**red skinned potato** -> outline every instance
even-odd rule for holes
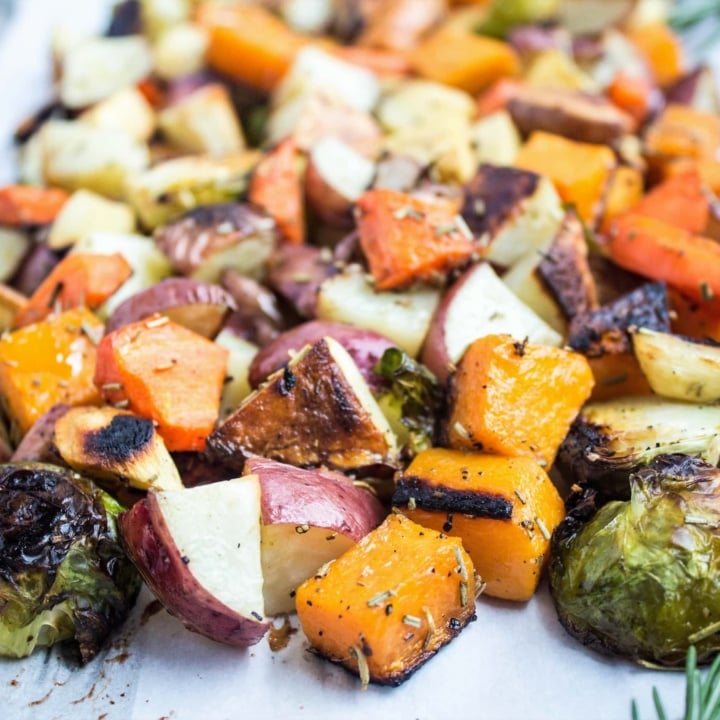
[[[310,321],[285,332],[267,345],[256,355],[250,367],[249,380],[252,387],[257,387],[271,374],[282,367],[298,352],[306,345],[313,345],[326,336],[331,337],[341,344],[352,358],[371,389],[377,389],[382,383],[382,378],[372,371],[386,349],[396,346],[393,342],[379,333],[347,324],[328,321]]]
[[[310,246],[285,244],[280,246],[268,262],[267,275],[267,283],[295,309],[300,316],[306,318],[315,318],[318,290],[323,281],[336,274],[337,270],[332,261],[332,254],[329,249]]]
[[[117,307],[108,320],[105,333],[109,333],[123,326],[146,318],[156,313],[166,316],[175,322],[205,337],[212,339],[219,331],[228,312],[237,309],[234,300],[228,292],[218,285],[192,279],[175,277],[163,280],[156,284],[131,296]]]
[[[509,334],[518,340],[528,339],[533,342],[557,346],[561,344],[562,337],[547,324],[516,296],[497,276],[488,263],[481,263],[473,266],[462,275],[444,295],[433,316],[423,347],[421,361],[442,381],[446,380],[469,345],[478,338],[493,333]]]
[[[10,462],[34,462],[49,463],[59,465],[66,465],[55,448],[53,440],[56,422],[70,410],[70,405],[62,403],[54,406],[38,418],[25,435],[10,458]]]
[[[257,476],[245,477],[189,489],[151,493],[119,517],[119,527],[125,549],[152,591],[168,610],[188,628],[218,642],[241,647],[258,643],[270,625],[264,618],[260,545],[260,486]],[[198,527],[204,531],[198,536]]]
[[[351,480],[340,474],[321,470],[305,470],[264,458],[249,458],[243,471],[259,477],[261,492],[262,532],[262,562],[264,585],[265,610],[268,615],[294,612],[294,590],[327,562],[339,556],[381,523],[386,513],[379,501],[368,491],[353,484]]]
[[[354,203],[368,187],[372,181],[375,173],[375,164],[335,136],[327,136],[316,142],[310,153],[305,178],[305,190],[308,203],[320,219],[329,224],[345,228],[352,227],[353,222],[351,211]]]
[[[243,203],[225,203],[195,208],[156,231],[155,238],[158,247],[169,259],[175,269],[184,275],[210,282],[217,282],[223,270],[230,266],[235,267],[244,274],[256,277],[263,274],[265,262],[271,255],[277,243],[277,230],[274,220],[261,209]]]

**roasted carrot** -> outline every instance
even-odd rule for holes
[[[666,23],[646,23],[636,29],[631,29],[627,32],[629,38],[647,59],[656,81],[661,86],[667,86],[682,75],[685,67],[685,61],[682,46],[679,39],[668,26]]]
[[[618,107],[630,115],[639,126],[646,118],[651,108],[653,86],[647,78],[620,70],[615,75],[607,91],[609,99]]]
[[[570,351],[515,339],[508,335],[488,335],[473,342],[468,348],[458,366],[449,398],[450,411],[446,434],[450,447],[463,450],[480,450],[505,456],[533,456],[546,467],[550,467],[571,423],[590,394],[593,386],[592,372],[584,356]]]
[[[423,527],[400,515],[390,515],[383,524],[297,589],[296,607],[303,630],[314,649],[320,654],[342,664],[359,675],[364,685],[370,682],[397,686],[454,637],[474,618],[475,598],[475,580],[472,562],[459,540]]]
[[[513,98],[520,83],[519,81],[511,78],[502,78],[496,82],[488,89],[479,96],[477,100],[477,107],[478,115],[481,117],[491,114],[506,107],[509,100]]]
[[[720,145],[720,117],[713,113],[700,111],[690,106],[677,104],[669,104],[648,128],[644,138],[646,154],[652,159],[666,161],[680,158],[715,159]]]
[[[268,92],[272,90],[289,68],[297,52],[308,40],[295,33],[278,18],[260,6],[247,4],[233,6],[209,3],[202,3],[195,18],[208,32],[209,42],[206,58],[212,68],[259,90]]]
[[[297,150],[293,138],[287,138],[272,151],[263,156],[253,172],[249,190],[249,200],[266,210],[274,219],[285,240],[294,244],[303,244],[305,236],[305,222],[303,196],[303,190],[297,166]]]
[[[517,167],[546,175],[553,181],[561,197],[565,202],[574,204],[579,215],[587,223],[593,223],[597,215],[609,181],[616,164],[615,156],[610,147],[578,142],[556,135],[536,130],[521,148],[516,160]]]
[[[408,517],[420,525],[460,537],[486,587],[483,594],[518,601],[528,601],[536,590],[545,561],[549,557],[550,535],[565,515],[563,503],[554,485],[542,467],[533,458],[508,458],[492,455],[437,448],[419,453],[398,481],[393,501]]]
[[[52,222],[57,216],[65,203],[69,198],[69,194],[64,190],[56,188],[47,188],[19,185],[0,187],[0,225],[12,226],[33,225],[40,225]]]
[[[689,299],[676,290],[669,288],[668,293],[669,304],[672,311],[671,320],[672,333],[698,339],[710,339],[720,343],[720,308],[706,303],[702,303]]]
[[[411,195],[390,190],[370,190],[363,194],[357,204],[359,214],[358,225],[361,246],[367,259],[378,290],[404,287],[418,280],[426,279],[435,272],[443,271],[468,259],[475,249],[472,237],[463,232],[464,224],[457,222],[457,216],[451,203],[427,202]]]
[[[6,334],[0,338],[0,394],[5,409],[13,421],[15,434],[20,439],[40,416],[56,404],[83,405],[99,403],[100,396],[93,382],[96,363],[96,344],[103,328],[101,323],[87,308],[76,308]]]
[[[516,76],[520,71],[520,63],[518,57],[509,44],[487,37],[446,27],[441,27],[418,45],[410,54],[409,59],[413,70],[423,77],[461,89],[472,94],[477,94],[502,78]]]
[[[710,210],[708,194],[697,167],[686,172],[670,177],[654,188],[632,209],[633,213],[654,219],[695,234],[700,234],[707,226],[710,214]]]
[[[617,265],[652,279],[663,280],[694,300],[707,303],[720,297],[720,245],[712,240],[651,218],[632,213],[617,218],[608,239],[608,248],[610,256]]]
[[[592,371],[595,383],[590,398],[591,402],[602,402],[622,397],[649,395],[652,394],[652,390],[633,352],[629,350],[615,353],[606,353],[597,357],[588,357],[588,362]]]
[[[77,253],[68,255],[55,267],[13,319],[13,327],[18,328],[43,319],[57,309],[61,311],[83,306],[93,309],[97,308],[115,292],[132,274],[132,268],[121,254],[117,253],[109,255]]]
[[[149,319],[127,325],[105,336],[99,346],[95,383],[106,399],[117,407],[126,407],[135,413],[156,422],[159,433],[170,451],[199,451],[204,449],[206,436],[211,432],[218,417],[221,393],[226,371],[228,350],[162,316],[155,316]]]

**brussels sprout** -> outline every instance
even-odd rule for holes
[[[443,395],[440,384],[433,374],[423,365],[410,358],[406,353],[397,348],[388,348],[374,369],[376,373],[389,382],[387,389],[374,394],[376,399],[396,435],[406,457],[414,457],[419,451],[433,447],[437,420]]]
[[[0,464],[0,656],[25,657],[38,646],[48,646],[64,640],[75,640],[82,661],[87,662],[95,656],[109,633],[124,620],[140,589],[139,576],[119,545],[116,527],[117,514],[124,509],[111,497],[94,486],[90,481],[67,469],[39,463]]]
[[[683,664],[690,645],[696,645],[700,660],[706,661],[720,650],[720,470],[697,458],[677,454],[659,456],[646,468],[631,475],[631,500],[608,502],[595,513],[594,491],[589,490],[554,532],[551,546],[550,587],[560,620],[569,633],[597,651],[618,654],[631,660],[670,666]]]

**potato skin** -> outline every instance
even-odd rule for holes
[[[256,621],[239,615],[207,592],[189,572],[169,532],[154,494],[150,492],[145,499],[135,504],[132,509],[118,516],[123,547],[147,583],[170,613],[178,617],[188,629],[225,644],[243,647],[255,644],[263,637],[269,627],[269,623]]]
[[[285,365],[290,358],[290,351],[298,352],[307,344],[311,345],[326,336],[331,337],[339,342],[348,352],[356,363],[366,381],[371,388],[376,389],[382,385],[382,378],[372,370],[381,358],[385,350],[395,346],[392,341],[376,332],[341,323],[329,321],[310,321],[287,331],[265,346],[255,357],[250,367],[249,380],[252,387],[257,387],[271,374]]]

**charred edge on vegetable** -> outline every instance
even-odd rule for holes
[[[482,164],[477,173],[465,186],[465,199],[462,210],[462,215],[473,234],[478,238],[487,232],[492,237],[518,210],[519,204],[526,198],[531,197],[536,191],[541,177],[533,172],[507,167],[498,167]],[[482,198],[482,205],[477,204],[477,198]]]
[[[153,425],[151,420],[130,415],[116,415],[108,425],[98,430],[87,433],[84,438],[84,450],[87,455],[106,462],[125,462],[144,450],[151,443],[154,433]]]
[[[589,357],[599,357],[609,353],[621,353],[631,350],[631,341],[628,331],[630,327],[642,327],[662,332],[670,332],[670,320],[667,296],[667,288],[664,282],[647,284],[594,311],[578,314],[572,320],[568,334],[568,343],[571,348]]]
[[[427,482],[422,478],[414,476],[400,478],[393,496],[393,504],[400,506],[409,504],[411,498],[414,498],[416,507],[425,510],[435,510],[500,520],[508,520],[512,518],[513,503],[503,496],[490,493],[462,491],[442,485],[433,485]]]

